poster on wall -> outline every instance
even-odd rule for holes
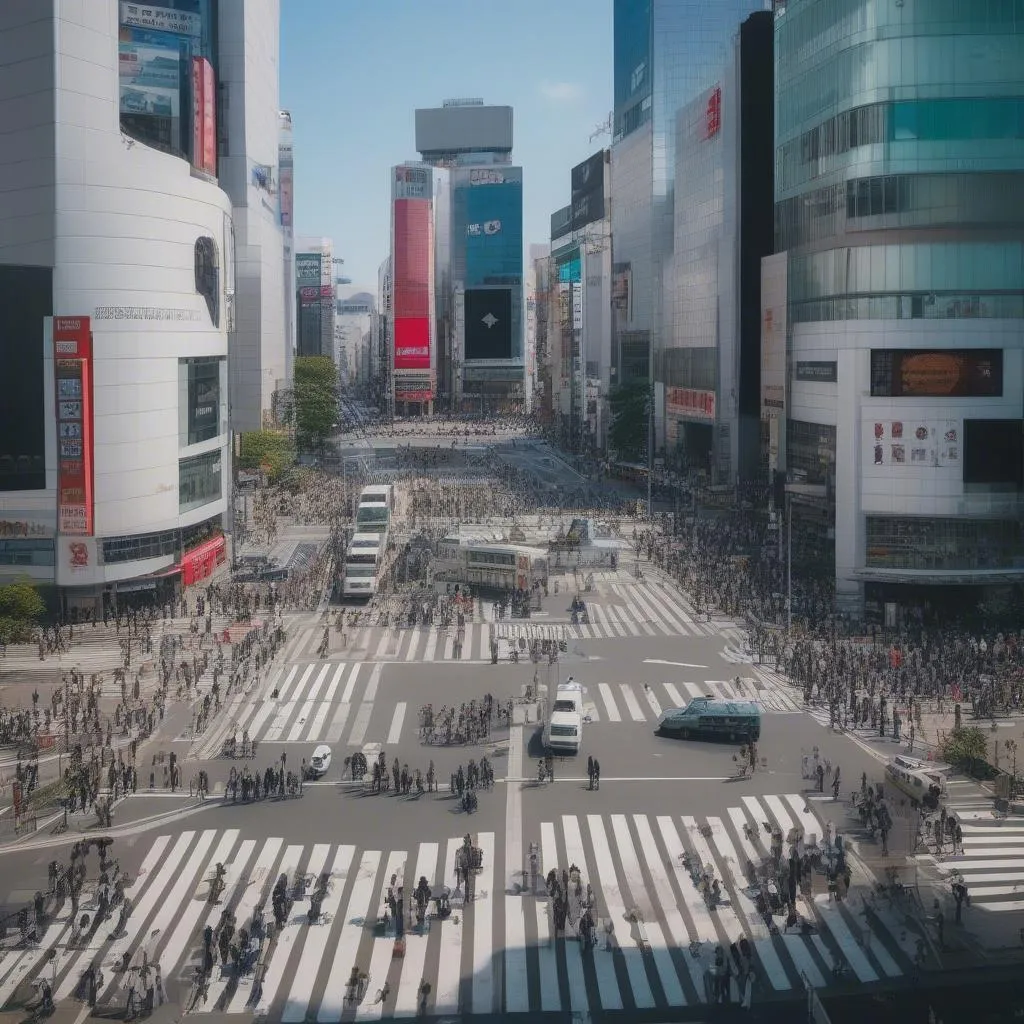
[[[962,457],[962,423],[958,420],[929,421],[915,420],[873,420],[868,424],[870,461],[872,466],[926,468],[960,466]]]
[[[55,407],[58,443],[57,514],[59,532],[64,535],[87,536],[93,534],[93,462],[91,362],[92,354],[91,322],[89,317],[54,317],[53,323],[54,362],[56,398]]]

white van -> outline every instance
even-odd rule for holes
[[[567,681],[559,684],[553,698],[550,702],[543,735],[543,742],[545,749],[554,753],[578,753],[580,749],[583,720],[583,702],[584,688],[570,677]]]

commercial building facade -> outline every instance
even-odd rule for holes
[[[279,140],[278,155],[279,177],[279,208],[283,247],[285,376],[283,384],[276,392],[279,397],[293,379],[294,362],[296,346],[296,309],[294,211],[294,166],[292,118],[290,112],[282,110],[279,115]]]
[[[335,328],[335,297],[333,243],[329,238],[301,238],[296,242],[295,267],[296,338],[296,355],[301,356],[324,356],[333,359]]]
[[[54,0],[15,0],[0,6],[0,30],[5,64],[18,60],[18,72],[0,78],[0,103],[6,135],[0,158],[0,350],[5,372],[0,388],[0,578],[21,575],[59,587],[64,611],[100,609],[140,593],[160,598],[206,574],[224,555],[223,523],[228,489],[228,338],[234,299],[231,201],[218,182],[219,31],[216,4],[140,5],[104,0],[83,4]]]
[[[614,103],[613,116],[611,233],[613,241],[613,361],[619,382],[645,378],[654,384],[655,440],[657,449],[669,447],[668,402],[676,392],[709,392],[717,389],[717,357],[710,345],[692,346],[686,336],[688,288],[673,260],[677,234],[676,193],[685,194],[690,188],[677,167],[677,128],[680,109],[694,104],[720,84],[723,72],[733,61],[734,42],[741,23],[750,14],[771,7],[769,0],[724,0],[711,4],[698,0],[614,0]],[[673,426],[671,444],[678,444],[679,431]]]
[[[819,497],[793,497],[793,518],[818,533],[833,555],[841,605],[896,622],[902,606],[944,601],[961,607],[981,595],[990,602],[1024,580],[1022,420],[1024,409],[1024,86],[1024,22],[1019,4],[887,4],[871,0],[791,0],[776,19],[776,213],[778,257],[769,271],[776,297],[771,317],[775,348],[788,335],[788,376],[770,397],[778,405],[775,458],[792,481],[818,486]],[[776,326],[784,288],[783,330]]]

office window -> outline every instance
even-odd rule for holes
[[[220,499],[222,495],[222,453],[218,450],[209,453],[179,460],[179,511],[184,512]]]

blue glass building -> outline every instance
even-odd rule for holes
[[[837,587],[844,605],[893,621],[905,606],[944,601],[962,607],[971,598],[1011,597],[1024,579],[1022,420],[1024,397],[1024,2],[968,3],[951,0],[791,0],[776,17],[776,249],[788,252],[788,356],[786,462],[790,479],[824,486],[821,500],[797,502],[795,513],[834,547]]]

